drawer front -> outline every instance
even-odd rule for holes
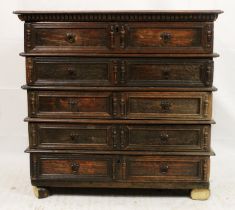
[[[31,148],[62,149],[81,149],[104,150],[111,150],[115,146],[113,141],[114,135],[114,130],[112,125],[84,124],[72,124],[54,123],[56,124],[48,123],[29,123],[29,127],[30,145]]]
[[[36,155],[31,155],[31,177],[39,179],[64,180],[68,180],[87,181],[112,181],[113,166],[112,168],[113,160],[112,156],[105,155],[103,156],[90,155],[86,156],[81,156],[72,154],[66,155],[67,154],[59,155],[49,155],[40,154]]]
[[[197,87],[212,86],[213,76],[213,61],[205,59],[167,59],[164,58],[160,59],[127,59],[122,62],[121,69],[121,73],[120,80],[122,84],[129,86],[151,86],[160,87],[164,86],[175,87]]]
[[[150,22],[134,23],[121,22],[117,23],[110,22],[102,23],[95,22],[91,23],[86,22],[74,23],[69,22],[65,23],[26,23],[25,28],[25,51],[34,53],[53,52],[62,53],[66,52],[73,53],[79,52],[86,53],[154,53],[212,53],[213,49],[213,23],[195,22],[162,22],[154,23]]]
[[[112,97],[111,93],[107,92],[74,92],[52,91],[38,91],[34,92],[28,92],[29,108],[29,116],[36,117],[46,117],[61,118],[59,117],[68,118],[111,118],[112,107],[111,106]]]
[[[110,119],[114,118],[125,119],[184,119],[188,119],[209,120],[211,117],[211,102],[212,94],[205,92],[125,92],[121,93],[101,92],[75,92],[53,91],[29,91],[28,95],[29,115],[31,117],[78,118],[105,118]]]
[[[189,156],[156,156],[129,156],[124,159],[125,168],[123,173],[124,175],[123,179],[130,181],[146,182],[157,181],[185,181],[183,182],[192,181],[208,181],[209,169],[209,158],[205,157]]]
[[[210,151],[210,125],[129,125],[121,127],[121,147],[125,150],[132,150],[137,151],[135,150],[158,151]]]
[[[62,149],[101,150],[111,150],[140,151],[170,151],[168,152],[177,151],[210,151],[210,125],[138,125],[98,124],[81,124],[59,123],[29,123],[30,148],[53,149]]]
[[[129,182],[175,182],[179,181],[188,182],[208,182],[209,178],[209,171],[210,161],[209,157],[197,156],[139,156],[111,155],[81,155],[72,153],[68,154],[31,153],[30,160],[31,179],[36,180],[67,181],[88,181],[115,182],[115,181],[128,183]]]
[[[110,41],[111,37],[109,37],[110,30],[109,24],[105,23],[56,23],[58,24],[50,23],[32,23],[25,26],[25,51],[28,52],[77,52],[81,51],[92,52],[105,52],[109,51],[110,45]]]
[[[130,92],[126,94],[126,117],[129,119],[153,119],[168,118],[175,119],[173,118],[182,119],[211,119],[211,93],[201,92],[148,92],[144,93],[138,92]]]
[[[212,53],[213,49],[213,23],[188,23],[190,22],[176,23],[165,22],[163,23],[136,23],[124,24],[124,28],[125,36],[126,40],[124,48],[128,51],[134,51],[152,53]]]
[[[180,87],[198,87],[211,86],[213,79],[213,61],[208,59],[168,59],[164,58],[158,59],[148,58],[144,59],[126,58],[121,59],[115,58],[114,59],[108,58],[97,58],[55,57],[39,57],[33,58],[27,58],[27,83],[31,85],[53,85],[98,86],[151,86],[159,87],[163,86]]]
[[[27,83],[33,85],[57,85],[66,86],[64,85],[73,86],[110,86],[114,85],[115,81],[115,71],[117,68],[114,61],[111,59],[100,58],[100,59],[95,58],[91,59],[87,58],[65,57],[38,57],[34,58],[29,57],[27,60]]]

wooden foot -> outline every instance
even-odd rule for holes
[[[49,190],[46,188],[33,186],[33,191],[36,197],[40,199],[41,198],[45,198],[49,196]]]
[[[191,192],[191,198],[194,200],[205,200],[209,199],[210,195],[210,190],[208,189],[192,189]]]

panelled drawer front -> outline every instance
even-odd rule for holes
[[[203,92],[148,92],[144,93],[138,92],[130,92],[126,94],[126,106],[127,108],[126,115],[128,119],[148,119],[167,118],[188,119],[211,119],[211,93]]]
[[[210,125],[130,125],[115,125],[111,124],[107,125],[99,124],[81,124],[59,123],[29,123],[30,148],[53,149],[81,149],[104,150],[147,151],[210,151]]]
[[[211,100],[212,94],[208,92],[122,92],[118,93],[104,92],[74,92],[52,91],[29,91],[28,95],[29,101],[29,116],[33,117],[78,118],[102,118],[139,119],[187,119],[193,119],[206,120],[211,118]]]
[[[99,58],[87,58],[65,57],[39,57],[33,58],[27,58],[27,83],[34,85],[58,85],[65,86],[63,85],[74,86],[111,86],[114,84],[115,68],[115,62],[111,59]]]
[[[160,59],[127,59],[123,61],[121,66],[122,68],[121,74],[126,73],[121,78],[122,83],[128,86],[152,86],[159,87],[163,86],[176,87],[196,87],[211,86],[213,79],[213,61],[205,59],[167,59],[164,58]]]
[[[213,23],[193,22],[194,23],[184,22],[161,22],[155,23],[151,22],[133,23],[122,22],[116,23],[97,23],[90,23],[86,22],[74,23],[69,22],[65,23],[26,23],[25,28],[25,52],[51,52],[63,53],[66,52],[74,53],[79,52],[88,53],[92,52],[101,53],[179,53],[212,53],[213,49]]]
[[[195,156],[145,156],[137,155],[139,156],[113,155],[93,155],[65,154],[34,153],[30,155],[31,167],[31,180],[47,180],[56,181],[63,180],[70,181],[68,180],[85,181],[95,181],[110,182],[114,181],[125,182],[169,182],[179,181],[188,182],[208,182],[209,176],[209,170],[210,162],[209,157]]]
[[[112,180],[113,168],[112,166],[113,162],[113,157],[108,155],[100,156],[92,155],[83,156],[71,154],[67,155],[66,154],[60,155],[43,155],[45,154],[39,155],[31,155],[31,177],[34,178],[44,179],[63,180],[71,180],[69,179],[80,181],[108,181]]]
[[[72,86],[70,85],[81,86],[152,86],[159,87],[163,86],[180,87],[198,87],[211,86],[213,79],[213,61],[209,59],[170,59],[164,58],[160,59],[154,58],[137,59],[135,58],[125,58],[121,59],[115,58],[83,58],[69,57],[71,58],[63,57],[42,57],[30,58],[27,58],[27,83],[31,85],[65,85]]]
[[[163,23],[136,23],[124,24],[125,31],[126,43],[125,47],[126,51],[134,51],[152,53],[211,53],[213,50],[213,23],[188,23],[190,22],[176,23],[165,22]]]
[[[114,129],[112,125],[84,124],[72,124],[54,123],[56,124],[48,123],[29,123],[30,139],[30,147],[33,148],[70,149],[82,149],[105,150],[109,150],[113,148]]]
[[[124,150],[131,150],[138,151],[136,150],[157,151],[210,151],[210,125],[128,125],[123,127],[123,140],[121,139],[123,143],[121,145]]]
[[[108,23],[58,23],[57,24],[51,23],[40,23],[26,24],[25,29],[26,44],[25,49],[26,52],[85,52],[94,52],[94,50],[98,52],[105,52],[109,51],[110,45],[110,39],[109,34],[111,30]]]
[[[157,156],[127,156],[124,161],[125,166],[123,174],[123,179],[130,181],[146,182],[157,181],[185,181],[183,182],[192,181],[208,181],[209,169],[209,158],[206,157],[190,156]]]
[[[29,101],[29,116],[36,117],[46,117],[61,118],[59,117],[68,118],[110,118],[113,116],[111,115],[112,109],[111,104],[112,98],[111,93],[107,92],[74,92],[52,91],[34,91],[28,93]]]

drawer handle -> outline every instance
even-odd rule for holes
[[[167,67],[165,67],[162,71],[162,75],[163,79],[168,80],[170,76],[170,69]]]
[[[161,107],[161,111],[165,113],[170,112],[171,104],[169,101],[161,101],[160,105]]]
[[[166,133],[161,133],[160,138],[162,144],[166,144],[168,140],[169,135]]]
[[[70,77],[71,76],[76,76],[75,69],[71,68],[68,68],[67,71]]]
[[[76,35],[72,33],[67,33],[66,36],[66,41],[70,43],[74,43],[76,38]]]
[[[70,136],[70,137],[72,141],[76,141],[81,137],[79,135],[75,133],[71,133]]]
[[[77,107],[78,101],[78,99],[69,99],[68,103],[69,105],[70,111],[74,111],[79,112],[78,105]]]
[[[76,175],[78,172],[80,165],[78,163],[74,162],[72,162],[71,165],[71,169],[73,174]]]
[[[160,34],[160,37],[161,39],[165,44],[171,41],[172,35],[171,34],[167,32],[162,32],[164,33]]]
[[[161,164],[160,165],[160,173],[163,174],[167,174],[169,167],[167,163],[163,163]]]

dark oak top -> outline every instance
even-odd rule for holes
[[[117,10],[113,11],[105,10],[101,11],[14,11],[13,13],[18,15],[22,21],[30,22],[53,21],[57,22],[76,21],[132,21],[130,22],[137,21],[215,21],[219,14],[224,12],[220,10]]]

